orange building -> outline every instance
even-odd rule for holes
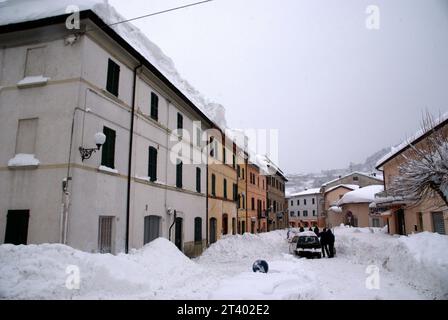
[[[247,166],[247,212],[246,231],[251,233],[266,232],[267,230],[266,203],[267,189],[266,180],[266,176],[262,174],[260,168],[256,164],[249,162]]]

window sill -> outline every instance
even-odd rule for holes
[[[18,82],[17,85],[20,88],[27,88],[32,87],[43,86],[47,84],[50,79],[41,75],[39,76],[30,76],[26,77]]]
[[[108,173],[106,174],[115,175],[119,175],[119,174],[118,170],[114,169],[104,166],[100,166],[98,169],[99,172]]]
[[[40,164],[40,160],[36,159],[34,154],[16,154],[14,158],[10,159],[8,163],[8,168],[13,170],[16,169],[37,169]]]

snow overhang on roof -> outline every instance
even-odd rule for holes
[[[350,190],[354,190],[359,189],[359,186],[357,185],[343,184],[341,184],[330,188],[327,190],[325,190],[325,194],[326,193],[330,192],[338,188],[345,188]]]
[[[289,193],[288,197],[291,198],[299,196],[311,195],[320,194],[320,188],[311,188],[313,189],[308,189],[298,193],[290,194]]]
[[[428,131],[424,131],[421,129],[417,131],[414,135],[405,140],[401,143],[395,147],[391,147],[391,151],[385,155],[379,160],[377,162],[375,166],[377,170],[381,170],[384,164],[391,160],[404,151],[409,148],[410,144],[415,144],[428,136],[432,131],[442,127],[448,123],[448,112],[446,112],[437,119],[435,120],[435,124],[433,128]]]
[[[384,180],[376,176],[371,175],[371,174],[355,171],[340,177],[324,183],[324,184],[321,185],[321,187],[326,187],[327,185],[337,181],[348,177],[352,175],[361,175],[370,178],[375,179],[379,181],[383,181]]]
[[[356,203],[370,203],[374,201],[375,201],[375,195],[380,192],[384,191],[384,186],[382,185],[370,185],[372,186],[368,186],[346,193],[337,203],[337,205],[340,206],[345,204]]]

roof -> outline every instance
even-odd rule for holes
[[[425,138],[433,132],[433,130],[437,130],[444,126],[448,123],[448,112],[446,112],[437,119],[436,118],[434,127],[430,130],[425,131],[422,129],[418,130],[414,135],[404,140],[403,142],[396,146],[391,148],[391,151],[385,155],[376,163],[376,167],[378,170],[387,162],[391,160],[401,153],[408,149],[410,146],[410,144],[416,144]]]
[[[316,194],[320,194],[320,188],[311,188],[313,189],[308,189],[301,192],[288,195],[288,198],[292,198],[293,197],[309,195]]]
[[[129,23],[121,23],[110,28],[109,24],[125,20],[114,8],[99,0],[41,0],[37,1],[27,0],[8,0],[0,2],[0,34],[14,32],[64,23],[69,15],[64,12],[69,5],[76,5],[80,10],[80,20],[89,19],[112,39],[116,42],[147,68],[190,107],[196,112],[211,126],[221,131],[219,127],[206,113],[207,105],[204,98],[188,82],[181,78],[174,66],[172,60],[168,57],[136,27]]]
[[[322,187],[324,187],[341,179],[343,179],[352,175],[361,175],[369,178],[378,180],[379,181],[384,181],[380,178],[375,176],[372,176],[371,174],[355,171],[340,177],[327,182],[323,184],[322,183]]]
[[[370,203],[374,201],[375,199],[375,194],[384,191],[384,186],[382,185],[371,185],[346,193],[337,203],[337,205],[340,206],[345,204],[356,203]]]
[[[355,190],[361,188],[357,185],[349,184],[339,184],[341,185],[334,186],[325,191],[325,193],[331,192],[332,191],[338,188],[345,188],[351,190]]]

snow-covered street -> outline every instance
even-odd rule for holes
[[[165,239],[157,239],[142,249],[127,255],[116,256],[84,253],[61,245],[22,246],[18,247],[7,245],[0,246],[0,298],[5,299],[249,299],[448,299],[448,237],[430,233],[423,233],[406,237],[392,237],[377,230],[339,227],[335,229],[337,256],[333,259],[299,259],[289,254],[285,231],[277,231],[258,235],[246,234],[226,237],[213,245],[198,259],[190,260],[180,253],[174,245]],[[380,289],[367,289],[366,280],[372,275],[370,266],[375,266],[379,269]],[[258,259],[265,259],[269,264],[269,274],[252,273],[252,263]],[[79,270],[80,280],[79,289],[72,289],[73,269]]]

